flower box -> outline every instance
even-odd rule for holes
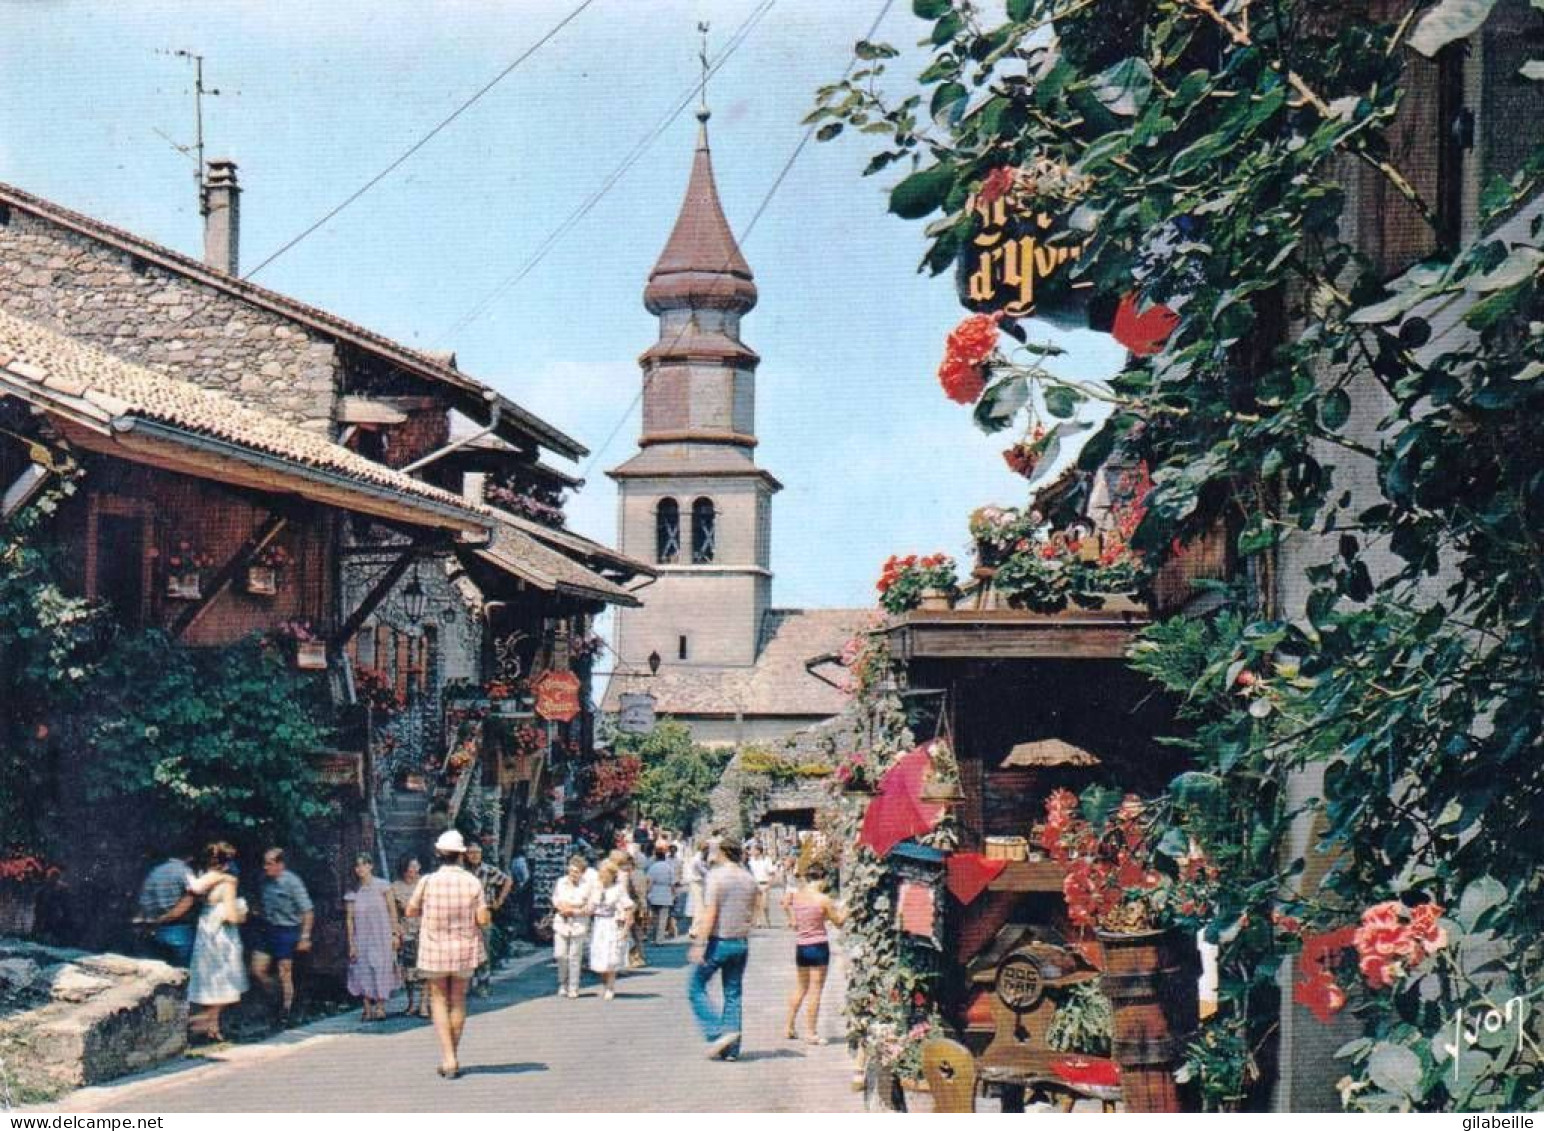
[[[246,570],[245,591],[253,596],[272,597],[278,593],[278,576],[276,567],[262,565],[251,565]]]
[[[308,640],[297,642],[295,665],[300,670],[325,670],[328,665],[327,661],[326,642],[319,640]]]
[[[942,611],[949,610],[953,604],[952,597],[949,591],[942,589],[930,588],[924,590],[921,595],[919,608],[926,611]]]
[[[198,571],[167,574],[166,593],[168,598],[176,600],[199,600],[202,596],[202,574]]]

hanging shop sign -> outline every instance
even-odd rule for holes
[[[548,671],[534,683],[533,688],[536,697],[535,712],[545,720],[567,723],[579,714],[582,708],[580,696],[581,686],[578,677],[571,672],[561,671]]]
[[[1071,228],[1067,214],[1054,214],[1001,197],[988,203],[974,203],[974,233],[964,246],[957,265],[956,282],[960,302],[971,311],[1003,314],[1011,318],[1033,316],[1066,328],[1081,328],[1088,324],[1088,311],[1095,290],[1090,282],[1072,280],[1073,269],[1091,238]]]
[[[655,727],[655,696],[647,693],[623,693],[620,697],[620,706],[617,728],[624,733],[646,735],[652,733]]]

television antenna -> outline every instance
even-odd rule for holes
[[[203,101],[206,96],[218,96],[223,93],[220,89],[204,86],[204,56],[185,49],[160,49],[155,53],[188,60],[194,67],[194,85],[195,131],[193,144],[183,145],[158,128],[151,128],[175,150],[193,162],[195,166],[194,174],[198,192],[200,214],[206,217],[209,213],[207,194],[204,183],[205,145]]]

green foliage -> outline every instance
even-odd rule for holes
[[[0,530],[0,705],[0,845],[40,845],[43,820],[51,806],[63,715],[79,702],[91,673],[94,637],[103,617],[86,601],[68,596],[60,585],[54,555],[44,544],[38,532],[76,488],[68,478],[42,494]]]
[[[1098,1056],[1109,1056],[1113,1031],[1112,1005],[1101,990],[1097,979],[1073,985],[1056,1004],[1056,1011],[1046,1033],[1046,1044],[1054,1050]]]
[[[670,828],[687,829],[707,810],[709,794],[717,784],[731,752],[711,750],[692,742],[690,730],[683,724],[667,719],[659,722],[651,734],[645,735],[617,734],[616,749],[619,754],[633,754],[641,760],[643,767],[635,795],[640,812]]]
[[[741,749],[737,766],[744,773],[765,775],[780,784],[811,778],[821,778],[830,776],[834,769],[831,765],[818,761],[804,761],[780,754],[764,747],[750,746]]]
[[[1275,968],[1294,945],[1272,931],[1271,912],[1283,909],[1318,928],[1354,924],[1361,909],[1394,897],[1454,907],[1476,890],[1506,892],[1491,920],[1457,945],[1457,974],[1357,995],[1367,1038],[1342,1050],[1355,1072],[1345,1102],[1371,1110],[1467,1110],[1544,1105],[1544,1010],[1527,1013],[1508,1042],[1463,1041],[1458,1067],[1439,1053],[1454,1020],[1522,987],[1471,985],[1463,965],[1544,970],[1544,889],[1527,829],[1544,811],[1544,459],[1525,423],[1544,413],[1544,247],[1537,222],[1498,239],[1488,230],[1391,283],[1345,236],[1346,168],[1360,165],[1429,217],[1434,211],[1394,162],[1390,125],[1405,93],[1400,36],[1429,53],[1472,33],[1493,5],[1487,0],[1397,4],[1385,24],[1316,0],[1233,6],[1186,0],[1027,0],[995,26],[986,7],[919,2],[935,49],[913,92],[898,100],[865,79],[823,88],[817,114],[891,128],[869,171],[913,162],[891,202],[898,215],[930,217],[923,269],[946,272],[977,223],[966,202],[992,171],[1045,159],[1088,179],[1077,226],[1092,234],[1075,271],[1104,300],[1130,292],[1178,311],[1178,325],[1155,355],[1132,359],[1101,395],[1116,406],[1091,443],[1147,462],[1155,484],[1132,544],[1156,564],[1199,534],[1226,528],[1260,583],[1208,622],[1181,620],[1148,631],[1134,661],[1184,702],[1196,772],[1174,788],[1176,828],[1197,839],[1227,878],[1207,928],[1222,945],[1220,1025],[1215,1095],[1243,1095],[1276,1019]],[[1301,615],[1278,608],[1278,548],[1295,531],[1321,538],[1330,559],[1309,571]],[[1485,186],[1482,225],[1513,212],[1544,185],[1544,152]],[[1463,311],[1464,329],[1435,346],[1420,304]],[[1340,466],[1352,459],[1377,472],[1380,498],[1356,498]],[[1288,847],[1288,829],[1312,820],[1311,869]],[[1287,800],[1292,781],[1322,782],[1298,809]]]
[[[326,688],[323,682],[286,664],[276,650],[254,638],[224,649],[193,649],[177,645],[160,632],[121,636],[104,660],[94,681],[85,734],[93,755],[89,786],[94,799],[129,796],[143,799],[164,827],[189,835],[237,837],[283,843],[305,843],[307,826],[330,812],[312,760],[328,743]]]

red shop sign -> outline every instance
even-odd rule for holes
[[[544,719],[567,723],[581,712],[580,691],[580,682],[577,676],[570,672],[548,671],[534,683],[535,701],[535,712]]]

